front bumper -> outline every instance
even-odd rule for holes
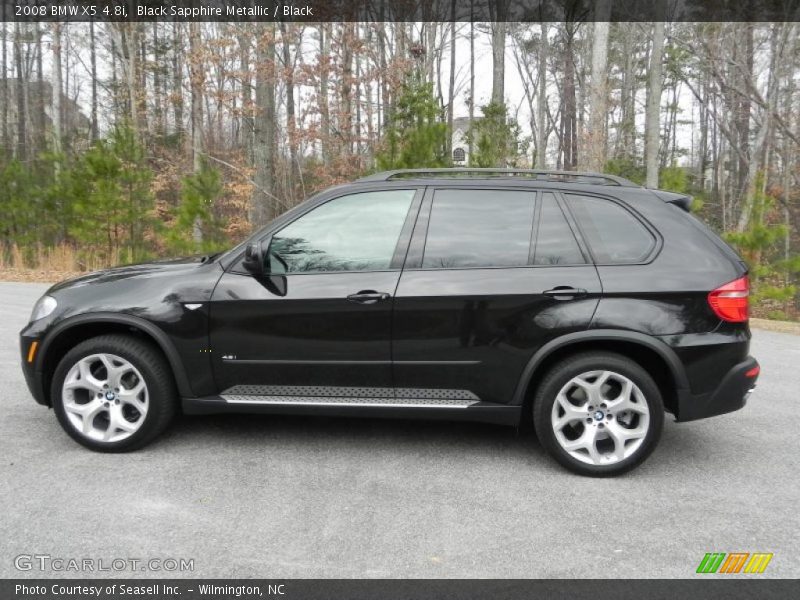
[[[27,359],[31,344],[36,338],[20,335],[20,349],[22,357],[21,365],[23,374],[27,385],[36,402],[43,405],[50,406],[44,389],[42,372],[35,370],[35,363],[29,363]]]
[[[758,362],[751,355],[745,360],[731,368],[714,391],[698,395],[686,394],[679,396],[677,421],[690,421],[727,413],[735,411],[744,407],[756,384],[760,369]]]

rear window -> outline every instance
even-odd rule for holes
[[[422,264],[422,268],[460,268],[524,266],[528,263],[536,194],[530,192],[494,190],[439,189],[434,194]]]
[[[656,242],[655,238],[642,223],[627,210],[614,202],[596,197],[573,194],[564,194],[597,263],[610,264],[627,264],[641,262],[651,253]]]

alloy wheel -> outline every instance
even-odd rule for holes
[[[128,438],[139,430],[145,420],[149,405],[148,389],[145,381],[138,369],[127,360],[111,353],[98,353],[81,358],[68,371],[62,387],[62,404],[70,424],[85,437],[102,442],[118,442]]]
[[[591,465],[608,465],[615,464],[633,455],[641,446],[648,432],[650,424],[650,411],[642,391],[632,380],[622,374],[606,370],[595,370],[582,373],[568,381],[557,394],[551,413],[551,425],[557,442],[572,458]]]

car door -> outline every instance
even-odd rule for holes
[[[314,398],[334,396],[365,396],[392,397],[390,341],[392,300],[422,194],[416,188],[376,190],[345,194],[323,202],[261,241],[271,269],[267,275],[255,277],[236,265],[222,276],[212,296],[210,338],[214,373],[220,392],[245,396]]]
[[[407,259],[395,297],[393,323],[393,350],[396,393],[403,396],[476,400],[504,404],[510,403],[523,369],[536,350],[549,340],[569,332],[587,328],[601,293],[600,281],[556,194],[529,189],[440,187],[427,190],[416,224]]]

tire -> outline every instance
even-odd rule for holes
[[[103,452],[125,452],[144,447],[166,429],[177,411],[177,394],[171,371],[162,353],[152,344],[129,335],[112,334],[92,338],[79,344],[66,353],[56,368],[51,386],[52,405],[62,427],[75,441],[92,450]]]
[[[664,411],[661,393],[650,375],[639,364],[624,356],[609,352],[587,352],[570,356],[547,372],[537,390],[533,404],[533,421],[538,438],[547,452],[566,468],[578,474],[599,477],[620,475],[638,466],[652,453],[658,443],[663,429]]]

